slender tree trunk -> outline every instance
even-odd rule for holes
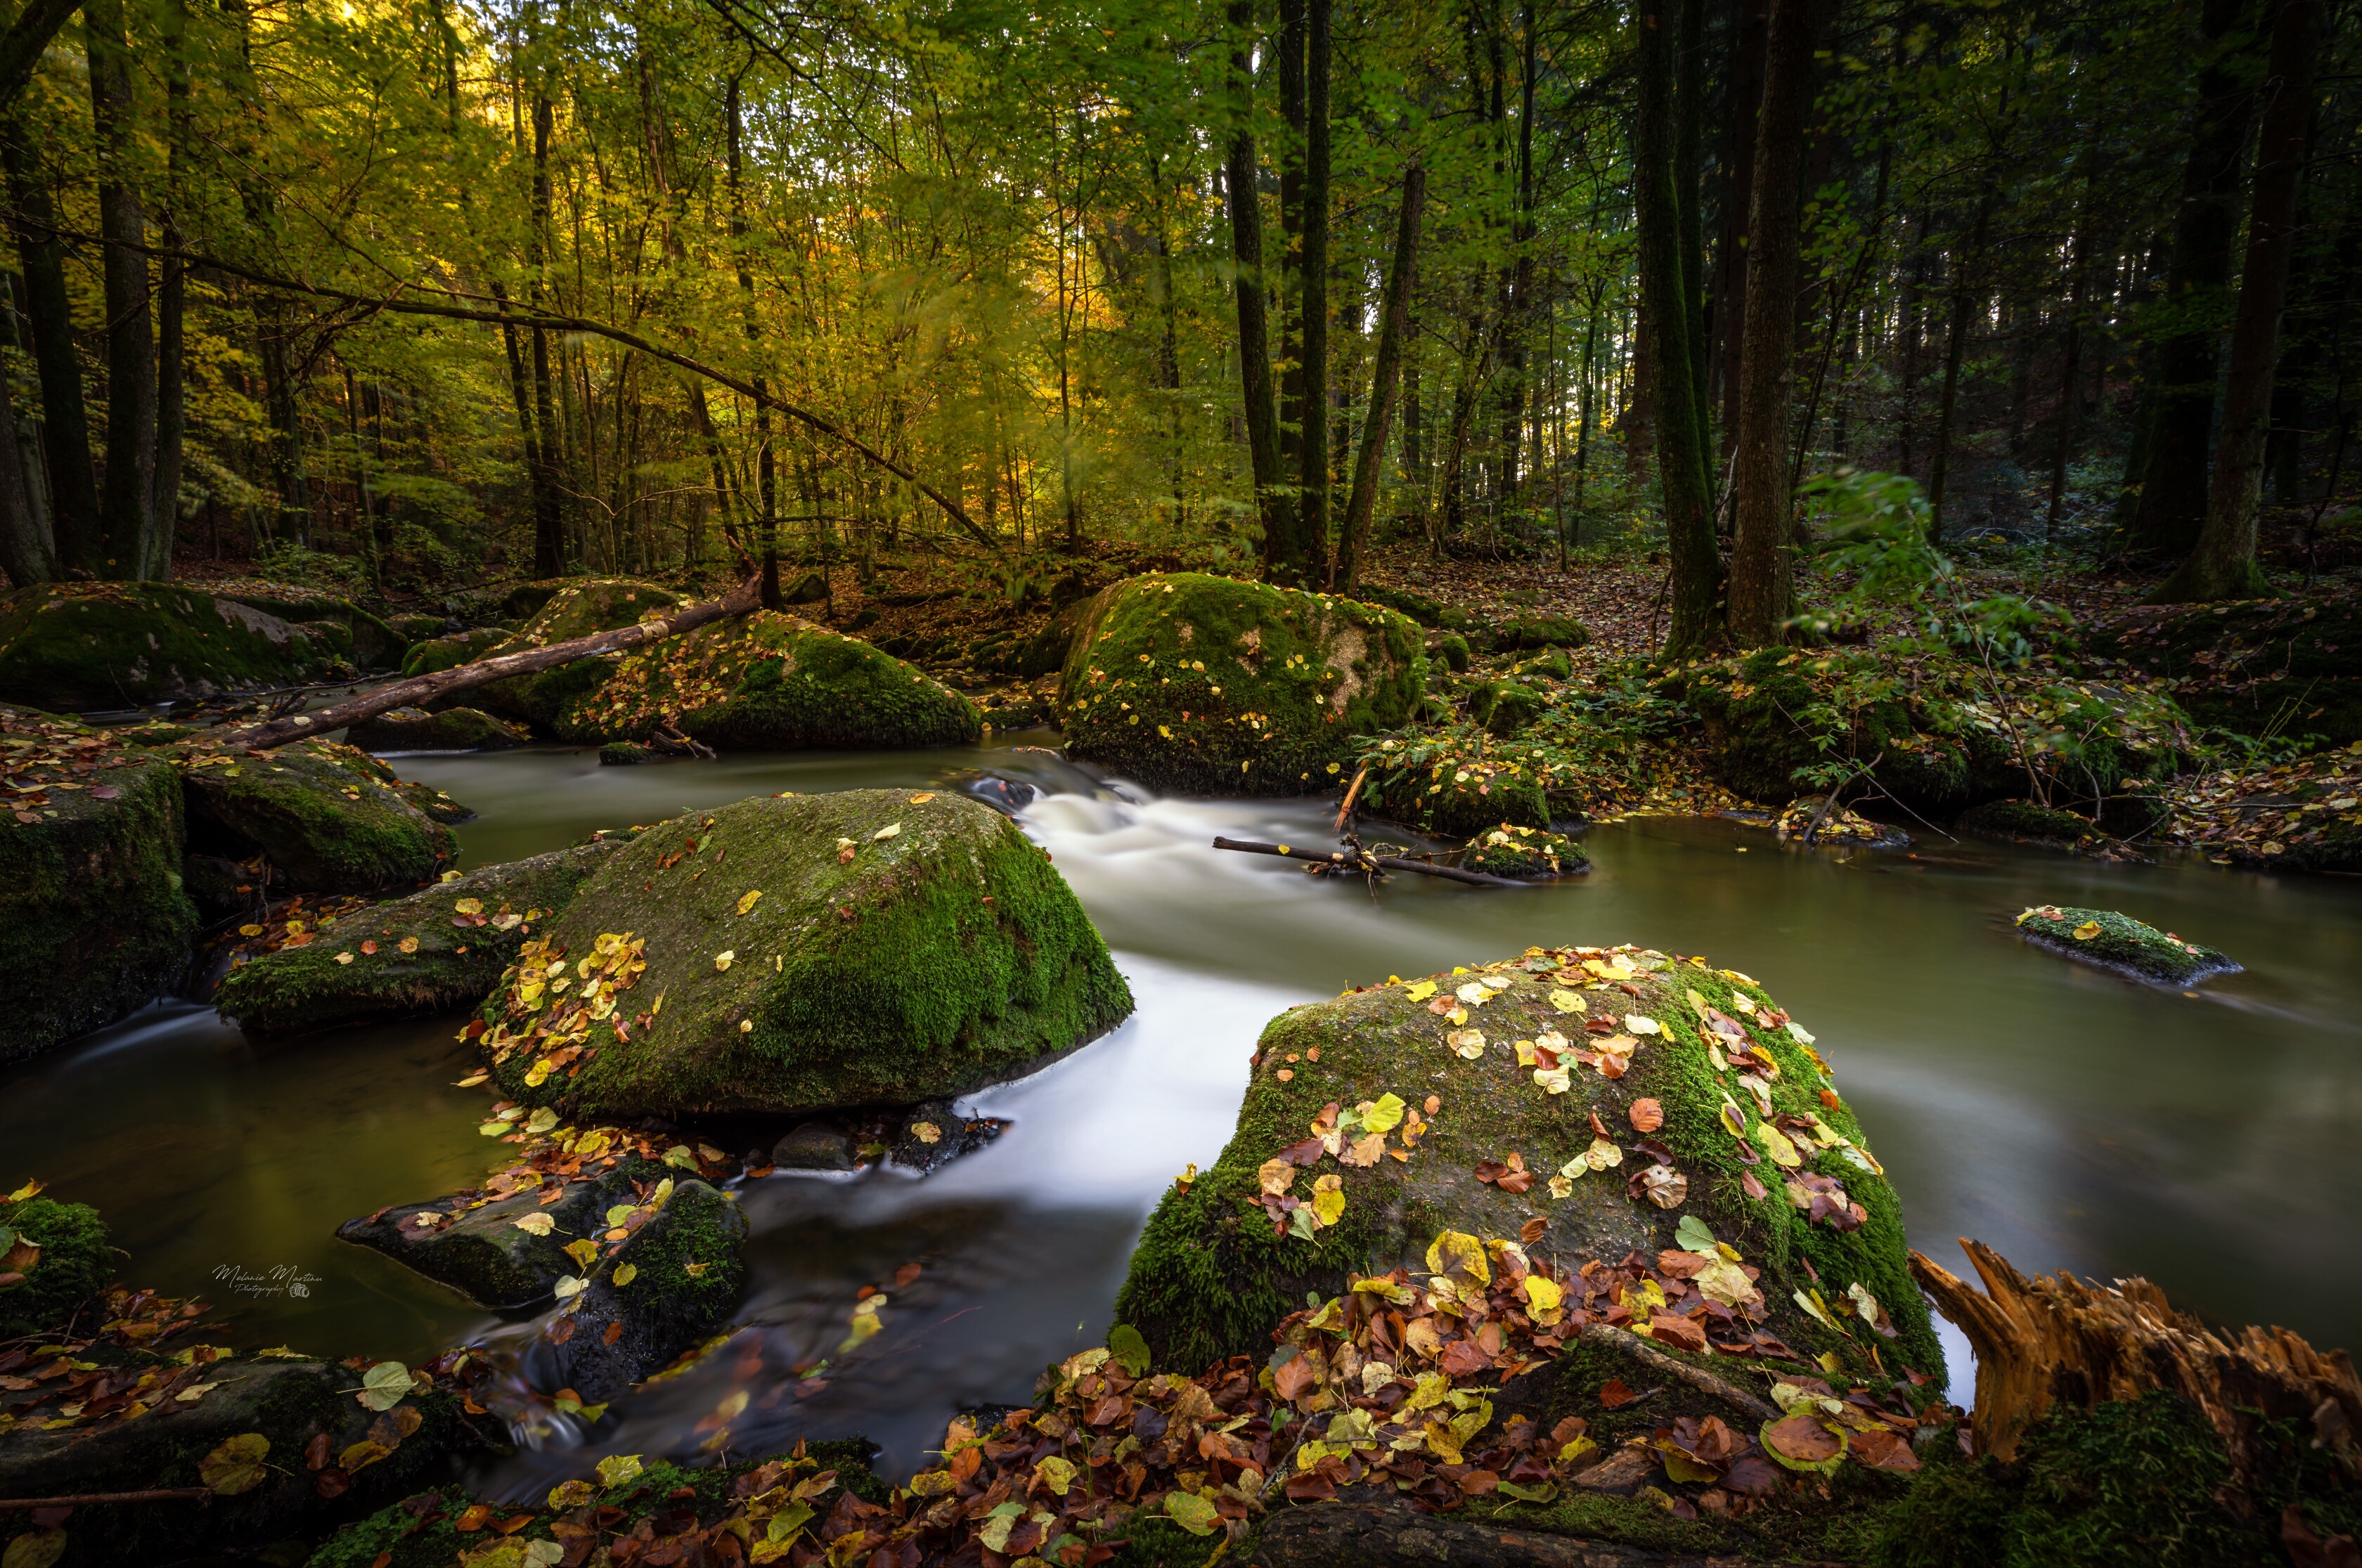
[[[1696,428],[1694,439],[1705,476],[1708,504],[1711,510],[1717,477],[1714,469],[1708,375],[1710,349],[1706,307],[1702,198],[1704,146],[1705,0],[1674,0],[1679,15],[1678,47],[1673,64],[1676,111],[1673,185],[1679,208],[1681,260],[1685,301],[1691,414]]]
[[[1727,173],[1714,314],[1721,348],[1722,455],[1727,461],[1738,438],[1747,266],[1759,114],[1763,105],[1764,61],[1770,19],[1770,0],[1738,0],[1727,74],[1726,108]]]
[[[1944,509],[1950,463],[1951,437],[1959,381],[1974,299],[1970,286],[1982,258],[1993,197],[1990,189],[1978,199],[1966,248],[1954,250],[1944,368],[1940,390],[1928,492],[1931,536],[1941,538],[1944,526]]]
[[[1301,470],[1304,429],[1307,417],[1303,316],[1300,308],[1304,268],[1307,102],[1306,61],[1308,24],[1306,0],[1278,0],[1275,75],[1279,105],[1287,131],[1278,157],[1279,266],[1266,287],[1270,308],[1278,315],[1277,412],[1280,464],[1291,486]]]
[[[1295,508],[1280,491],[1287,482],[1282,465],[1273,382],[1256,150],[1252,128],[1253,77],[1248,60],[1248,38],[1254,19],[1252,0],[1231,0],[1228,19],[1235,37],[1231,65],[1234,126],[1229,147],[1225,174],[1231,236],[1242,402],[1258,512],[1263,530],[1262,549],[1265,576],[1290,584],[1302,580],[1304,564],[1297,536]]]
[[[536,324],[530,330],[535,414],[539,437],[542,481],[536,491],[535,571],[537,577],[557,577],[566,571],[567,551],[564,508],[558,487],[566,453],[557,415],[546,330]],[[548,263],[553,244],[551,181],[548,167],[553,106],[546,95],[536,91],[533,105],[532,239],[533,304],[546,310],[548,304]]]
[[[1330,104],[1331,80],[1331,0],[1307,0],[1305,133],[1299,321],[1302,360],[1299,502],[1307,580],[1327,580],[1330,573],[1330,455],[1329,250],[1331,199]]]
[[[18,122],[0,124],[0,158],[5,158],[16,240],[25,292],[24,307],[41,396],[41,439],[47,474],[57,569],[61,572],[84,571],[95,576],[105,558],[86,410],[50,193]]]
[[[731,205],[730,230],[737,285],[741,295],[743,328],[750,354],[749,381],[756,392],[755,420],[758,497],[761,512],[755,524],[762,573],[761,593],[765,609],[782,609],[777,550],[777,476],[766,380],[762,366],[762,332],[748,256],[748,227],[743,188],[743,134],[740,76],[732,75],[725,91],[726,171]]]
[[[2067,471],[2079,429],[2081,396],[2080,378],[2091,237],[2092,182],[2088,170],[2081,211],[2070,248],[2070,273],[2057,425],[2045,517],[2046,547],[2054,536],[2062,504]]]
[[[147,536],[144,539],[138,576],[157,580],[168,577],[177,523],[185,429],[185,264],[169,259],[162,263],[158,302],[158,377],[155,449]],[[181,249],[184,239],[180,225],[192,131],[191,90],[185,0],[175,0],[163,13],[173,29],[166,41],[169,203],[162,215],[162,238],[169,249]]]
[[[1386,279],[1369,399],[1355,462],[1354,473],[1341,529],[1333,587],[1349,595],[1353,592],[1382,485],[1381,476],[1398,370],[1402,358],[1426,189],[1424,167],[1414,161],[1405,169],[1396,243]]]
[[[2203,526],[2191,554],[2153,597],[2162,603],[2263,596],[2269,589],[2256,555],[2261,480],[2279,326],[2297,238],[2296,219],[2310,114],[2317,0],[2279,0],[2275,12],[2247,241],[2234,325],[2222,430]]]
[[[155,458],[157,368],[143,208],[130,165],[138,135],[128,60],[129,46],[120,0],[86,0],[83,12],[90,66],[90,88],[99,167],[97,204],[102,238],[107,381],[106,463],[100,496],[101,577],[132,579],[141,575],[149,523]]]
[[[1764,53],[1763,90],[1748,234],[1739,428],[1735,455],[1737,534],[1727,597],[1731,639],[1743,647],[1776,643],[1793,609],[1792,491],[1788,447],[1794,346],[1793,314],[1800,264],[1804,143],[1813,93],[1813,0],[1772,0]]]
[[[0,568],[6,569],[12,585],[19,588],[54,580],[58,574],[52,534],[41,501],[38,475],[30,467],[31,453],[20,438],[8,377],[0,374]],[[8,296],[8,278],[0,274],[0,344],[16,348],[15,309]]]

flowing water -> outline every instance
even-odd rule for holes
[[[922,1180],[885,1169],[849,1181],[780,1176],[744,1184],[751,1281],[730,1350],[617,1406],[591,1452],[767,1452],[796,1436],[866,1432],[907,1470],[962,1406],[1024,1400],[1042,1366],[1102,1337],[1132,1237],[1182,1166],[1210,1164],[1227,1138],[1260,1024],[1286,1006],[1363,983],[1507,955],[1532,944],[1634,942],[1711,958],[1760,978],[1816,1034],[1902,1195],[1914,1244],[1964,1273],[1955,1237],[1989,1241],[2025,1270],[2147,1275],[2207,1317],[2288,1325],[2323,1345],[2362,1342],[2362,926],[2349,883],[2263,877],[2201,864],[2116,867],[1923,834],[1913,854],[1783,849],[1763,831],[1724,821],[1636,820],[1592,830],[1590,877],[1535,889],[1485,890],[1402,877],[1372,896],[1264,858],[1210,851],[1214,834],[1321,843],[1323,809],[1313,803],[1140,799],[1101,787],[1018,737],[978,751],[763,756],[613,769],[572,750],[403,758],[396,765],[481,812],[458,831],[469,865],[510,858],[762,792],[929,784],[975,767],[1038,790],[1020,819],[1072,883],[1131,978],[1140,1010],[1113,1034],[1037,1076],[975,1096],[972,1110],[1010,1121],[1000,1140]],[[227,1305],[232,1342],[418,1359],[498,1326],[452,1294],[332,1236],[346,1217],[465,1186],[491,1163],[450,1020],[411,1021],[258,1048],[198,1007],[171,1002],[0,1076],[0,1181],[37,1173],[61,1197],[99,1205],[130,1255],[126,1277]],[[2009,919],[2037,901],[2117,908],[2239,957],[2248,969],[2183,996],[2081,967],[2021,944]],[[496,1482],[521,1495],[580,1467],[584,1452],[554,1445],[515,1459]],[[885,1331],[839,1358],[856,1290],[886,1288]],[[1968,1363],[1955,1340],[1956,1397],[1966,1398]]]

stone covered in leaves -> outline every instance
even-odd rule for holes
[[[682,596],[654,584],[629,580],[593,579],[568,581],[544,603],[521,630],[474,658],[518,653],[631,625],[681,605]],[[477,689],[473,695],[496,711],[536,724],[548,725],[585,692],[596,687],[613,668],[613,659],[579,660],[533,674],[507,678]]]
[[[1354,601],[1190,572],[1132,577],[1106,590],[1090,603],[1065,665],[1063,687],[1068,754],[1162,790],[1262,795],[1307,793],[1329,788],[1352,755],[1356,736],[1400,726],[1416,715],[1425,686],[1426,664],[1419,627],[1400,613]]]
[[[1898,828],[1865,818],[1843,803],[1831,805],[1825,795],[1801,796],[1781,810],[1774,821],[1774,828],[1782,842],[1804,842],[1829,845],[1859,845],[1881,848],[1906,848],[1911,842],[1908,834]]]
[[[2116,911],[2050,905],[2028,908],[2016,918],[2016,925],[2029,943],[2080,961],[2169,986],[2183,986],[2212,976],[2240,971],[2241,966],[2220,951],[2192,944]]]
[[[406,679],[433,674],[488,657],[491,650],[509,638],[511,632],[502,627],[481,627],[422,641],[411,647],[403,661],[402,672]]]
[[[1008,818],[956,793],[858,790],[809,797],[759,798],[645,830],[584,884],[565,914],[526,946],[508,986],[485,1006],[481,1045],[508,1093],[539,1104],[566,1097],[578,1114],[629,1116],[672,1110],[784,1112],[954,1094],[1021,1075],[1107,1031],[1130,1012],[1132,999],[1094,927],[1043,852]]]
[[[981,734],[981,713],[968,700],[912,666],[867,644],[789,615],[759,610],[624,656],[604,683],[579,697],[550,721],[561,737],[585,745],[617,740],[643,742],[670,723],[693,739],[723,751],[820,747],[889,748],[974,744]]]
[[[503,749],[529,744],[530,734],[522,725],[466,706],[433,712],[415,707],[397,708],[351,727],[347,737],[351,745],[371,753],[403,751],[462,751]]]
[[[182,776],[193,850],[243,860],[264,854],[292,889],[324,891],[362,891],[432,879],[457,852],[449,832],[407,796],[389,768],[351,745],[308,740],[266,752],[222,750],[200,734],[171,749]]]
[[[1591,641],[1591,631],[1579,621],[1568,616],[1526,615],[1511,619],[1496,628],[1492,644],[1497,653],[1545,648],[1582,648]]]
[[[1306,1290],[1335,1291],[1351,1270],[1419,1265],[1429,1238],[1446,1230],[1486,1238],[1549,1233],[1556,1256],[1607,1260],[1679,1249],[1693,1224],[1740,1250],[1761,1273],[1749,1292],[1726,1277],[1612,1316],[1570,1307],[1566,1322],[1627,1322],[1675,1350],[1741,1356],[1760,1353],[1767,1335],[1837,1364],[1871,1366],[1871,1353],[1939,1376],[1942,1364],[1920,1295],[1909,1281],[1898,1201],[1806,1035],[1749,978],[1650,951],[1540,948],[1485,968],[1366,989],[1289,1010],[1266,1026],[1234,1136],[1211,1171],[1162,1200],[1135,1253],[1116,1308],[1169,1364],[1188,1368],[1257,1349]]]
[[[1515,879],[1540,879],[1580,874],[1591,869],[1587,855],[1574,839],[1547,830],[1506,823],[1471,839],[1459,864],[1462,868]]]
[[[284,945],[230,969],[213,999],[222,1013],[261,1033],[282,1033],[478,1004],[495,988],[535,924],[562,911],[582,881],[617,847],[613,841],[598,842],[475,870],[413,895],[347,913],[303,944]]]
[[[409,636],[392,623],[347,599],[317,589],[256,579],[233,579],[211,581],[205,586],[214,595],[326,635],[331,646],[358,666],[375,670],[402,665],[409,645]],[[429,618],[439,631],[439,621]]]
[[[0,601],[0,699],[56,710],[111,709],[302,679],[328,668],[342,649],[318,628],[293,624],[232,600],[167,582],[51,582],[20,589]]]
[[[8,798],[0,811],[0,1064],[20,1059],[120,1018],[177,985],[190,957],[199,915],[182,888],[183,815],[180,779],[169,762],[74,723],[22,710],[0,709],[0,789]]]
[[[1551,820],[1551,806],[1536,770],[1516,752],[1487,756],[1482,734],[1471,727],[1385,737],[1364,748],[1359,760],[1371,770],[1360,801],[1373,814],[1414,829],[1453,837],[1473,837],[1505,825],[1545,829]]]

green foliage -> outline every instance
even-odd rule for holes
[[[57,1330],[115,1276],[115,1256],[107,1229],[95,1209],[37,1196],[19,1202],[0,1201],[0,1231],[10,1239],[0,1242],[0,1255],[20,1242],[39,1248],[39,1259],[24,1269],[22,1283],[0,1288],[0,1341]]]

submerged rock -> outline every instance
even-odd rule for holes
[[[484,1048],[508,1094],[538,1104],[566,1097],[571,1114],[627,1117],[682,1110],[790,1112],[959,1093],[1020,1075],[1109,1030],[1132,1010],[1129,990],[1072,891],[1017,825],[982,804],[946,791],[857,790],[808,797],[759,798],[645,830],[584,884],[565,913],[523,950],[519,975],[485,1010]]]
[[[1463,868],[1494,876],[1519,879],[1541,879],[1581,874],[1591,869],[1587,855],[1574,839],[1546,830],[1505,823],[1470,840],[1459,865]]]
[[[1416,716],[1424,689],[1427,664],[1418,626],[1398,613],[1356,601],[1193,573],[1140,576],[1113,585],[1090,602],[1065,666],[1063,688],[1068,754],[1162,791],[1262,795],[1310,793],[1335,785],[1360,735],[1399,726]]]
[[[2077,961],[2115,970],[2150,982],[2179,988],[2215,975],[2239,972],[2242,966],[2222,952],[2188,942],[2116,911],[2050,905],[2028,908],[2016,918],[2016,926],[2029,943]]]
[[[115,1275],[115,1255],[106,1227],[96,1210],[85,1205],[61,1202],[36,1195],[14,1201],[0,1198],[0,1342],[61,1330]]]
[[[259,756],[210,750],[201,736],[173,748],[183,780],[192,849],[239,860],[264,854],[294,890],[352,892],[431,880],[457,852],[448,831],[390,782],[391,771],[354,747],[321,741],[301,741]]]
[[[1940,1378],[1944,1368],[1922,1297],[1909,1279],[1899,1204],[1806,1034],[1748,977],[1639,949],[1541,950],[1475,971],[1374,988],[1290,1010],[1266,1026],[1234,1136],[1211,1169],[1164,1198],[1146,1227],[1116,1305],[1116,1318],[1144,1335],[1159,1364],[1186,1372],[1235,1354],[1267,1356],[1270,1331],[1314,1292],[1337,1293],[1350,1273],[1435,1272],[1429,1249],[1440,1233],[1516,1239],[1567,1262],[1673,1253],[1692,1290],[1629,1317],[1669,1350],[1767,1349],[1755,1336],[1869,1370],[1868,1350]],[[1743,1253],[1744,1267],[1716,1251],[1717,1240]]]
[[[0,1063],[21,1059],[126,1015],[177,985],[191,957],[199,914],[183,889],[183,811],[180,780],[170,762],[149,752],[121,747],[110,735],[48,716],[11,711],[0,714],[0,735],[7,744],[0,772],[12,800],[0,813]]]
[[[646,741],[670,720],[690,738],[723,751],[796,749],[818,746],[888,748],[974,744],[981,735],[982,716],[972,702],[921,670],[861,641],[784,614],[758,610],[625,655],[604,683],[573,700],[553,723],[560,736],[583,745],[612,740]]]
[[[433,712],[414,706],[395,709],[351,727],[347,734],[348,743],[368,752],[497,750],[529,745],[531,736],[523,726],[466,706]]]
[[[0,699],[56,710],[111,709],[300,680],[325,671],[344,650],[317,628],[294,624],[226,598],[169,583],[109,581],[41,584],[17,590],[0,602]]]
[[[230,970],[213,999],[223,1014],[260,1033],[281,1033],[475,1005],[491,993],[534,930],[566,907],[580,885],[619,845],[602,841],[469,872],[456,880],[341,917],[335,929],[302,947],[282,947]]]

